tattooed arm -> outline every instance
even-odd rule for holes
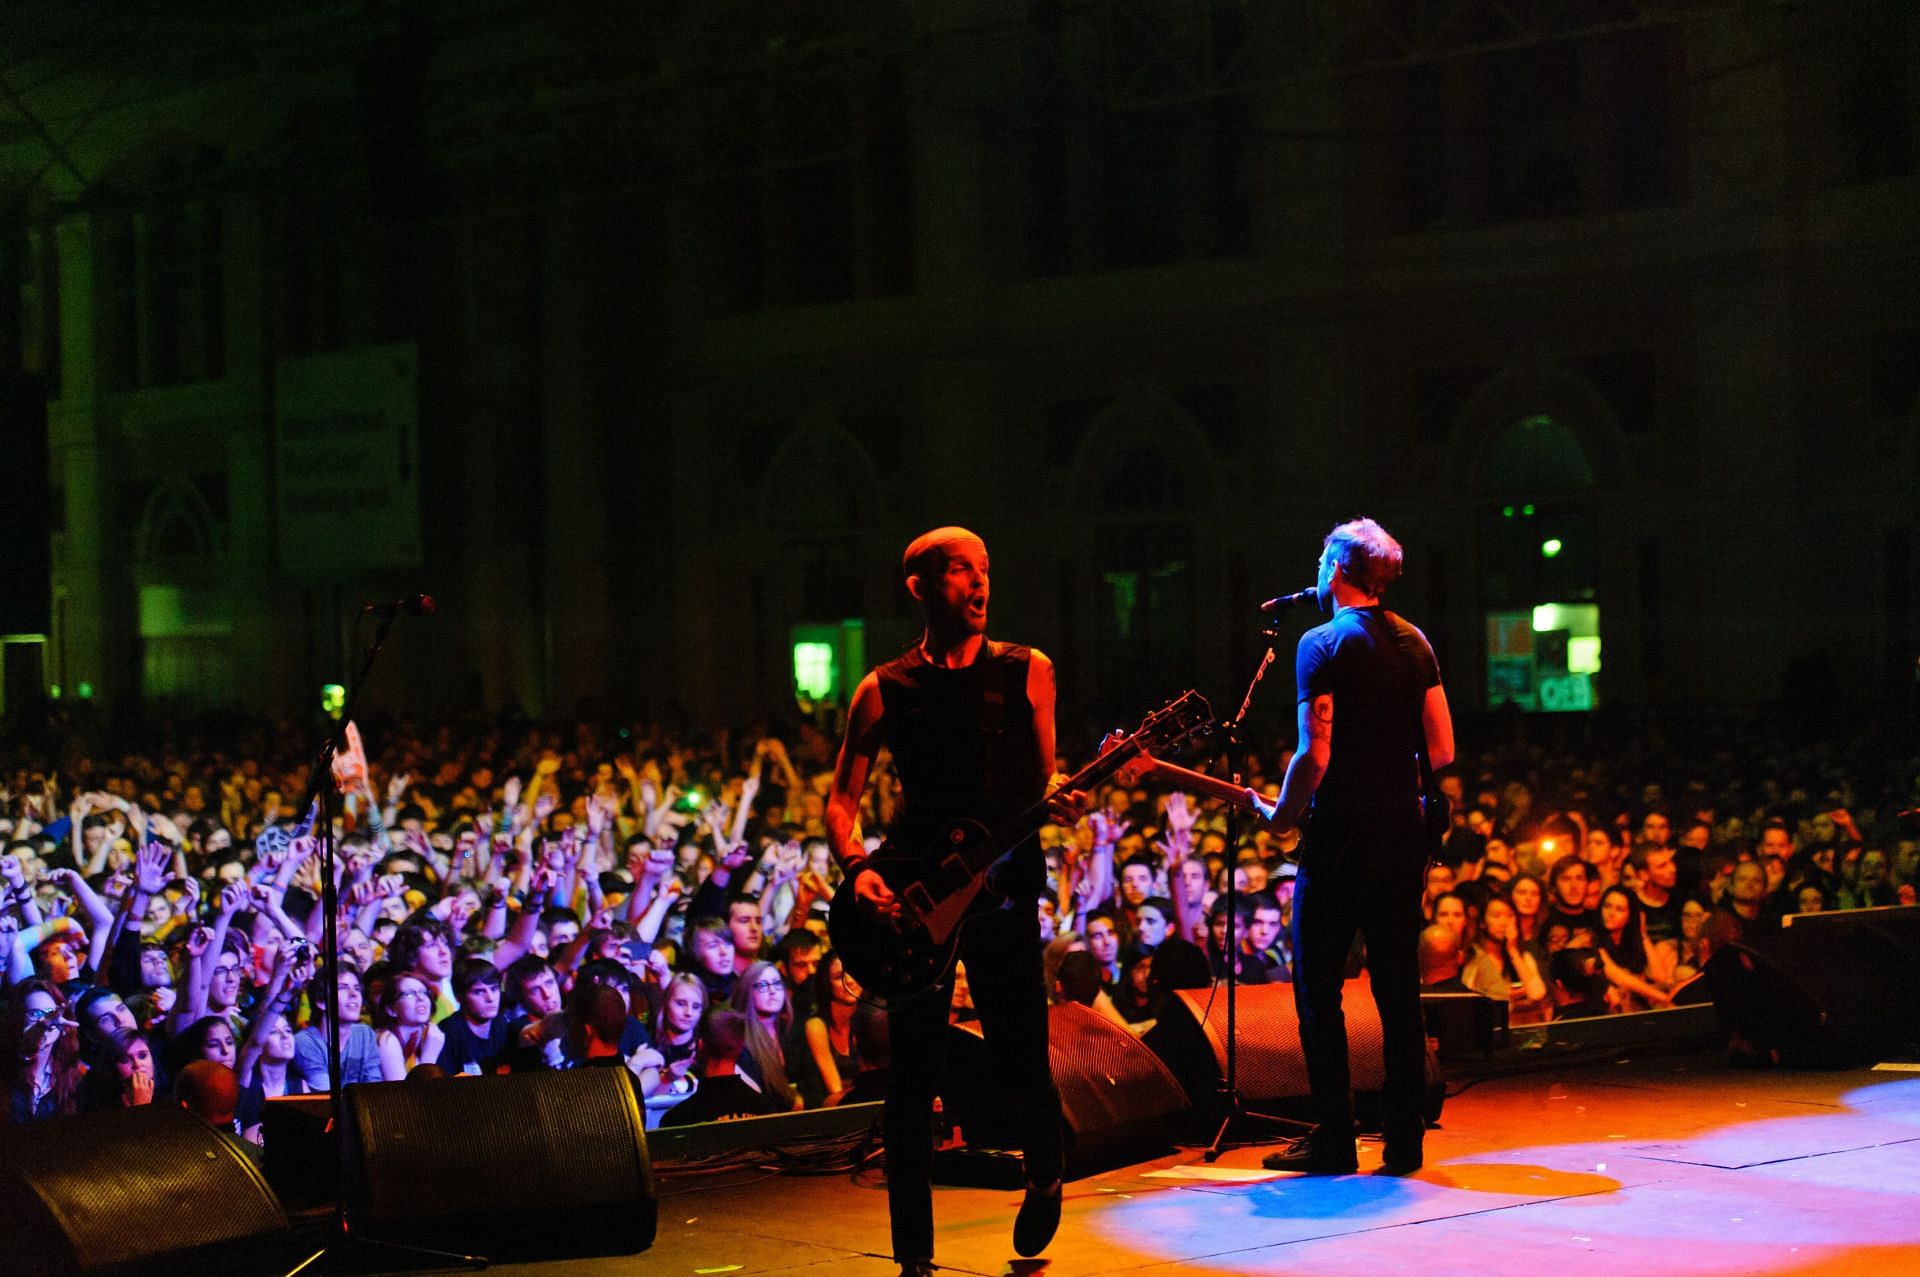
[[[1274,827],[1282,832],[1297,826],[1315,790],[1324,776],[1330,755],[1334,708],[1332,695],[1323,693],[1301,702],[1299,706],[1300,743],[1288,768],[1272,820]]]

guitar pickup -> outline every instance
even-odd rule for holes
[[[904,892],[904,899],[922,921],[933,913],[935,903],[923,882],[915,882]]]

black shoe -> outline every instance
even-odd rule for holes
[[[1423,1165],[1423,1149],[1420,1140],[1401,1142],[1388,1142],[1383,1149],[1383,1158],[1379,1173],[1390,1176],[1407,1176],[1419,1171]]]
[[[1056,1181],[1048,1192],[1029,1185],[1015,1221],[1013,1232],[1014,1249],[1022,1258],[1030,1258],[1039,1254],[1052,1240],[1060,1224],[1063,1196],[1063,1181]]]
[[[1325,1175],[1355,1174],[1358,1166],[1356,1150],[1351,1142],[1331,1148],[1315,1144],[1312,1136],[1302,1136],[1290,1141],[1279,1149],[1263,1158],[1262,1165],[1267,1169]]]
[[[900,1277],[930,1277],[935,1270],[935,1266],[930,1259],[922,1259],[901,1262]]]

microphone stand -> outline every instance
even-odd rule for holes
[[[1236,907],[1239,899],[1235,882],[1240,844],[1240,812],[1237,804],[1227,803],[1226,836],[1229,850],[1224,897],[1227,926],[1225,961],[1226,1002],[1225,1067],[1220,1091],[1221,1123],[1202,1157],[1207,1164],[1215,1161],[1230,1147],[1261,1142],[1232,1132],[1252,1124],[1300,1132],[1311,1131],[1312,1124],[1249,1109],[1237,1081],[1237,972],[1242,954]],[[1281,636],[1275,620],[1262,628],[1265,650],[1234,718],[1224,727],[1225,751],[1231,783],[1237,787],[1245,785],[1246,759],[1245,723],[1257,691],[1276,656],[1276,645]]]
[[[339,879],[343,866],[337,862],[334,828],[334,801],[337,793],[332,772],[333,762],[346,743],[346,728],[353,720],[353,711],[401,608],[381,611],[378,628],[345,695],[339,716],[326,732],[312,765],[301,805],[296,810],[313,812],[323,870],[321,908],[325,911],[322,950],[327,979],[334,983],[326,998],[330,1127],[335,1139],[339,1178],[328,1243],[285,1274],[295,1277],[325,1258],[350,1259],[354,1249],[374,1249],[419,1260],[483,1269],[491,1262],[484,1257],[447,1252],[364,1236],[355,1230],[346,1208],[353,1169],[346,1144],[347,1116],[342,1055],[342,1029],[339,1006]]]

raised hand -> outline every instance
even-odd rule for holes
[[[141,847],[136,857],[135,883],[138,891],[149,896],[156,895],[164,889],[172,861],[172,853],[166,846],[157,842],[148,842]]]
[[[221,917],[229,918],[243,907],[249,895],[248,889],[242,883],[233,883],[223,888],[218,898],[218,910]]]
[[[190,958],[199,958],[205,954],[213,938],[213,929],[204,925],[193,927],[186,940],[186,949]]]
[[[411,776],[403,771],[391,778],[387,787],[387,802],[389,806],[398,804],[411,782]]]
[[[536,800],[534,806],[534,818],[537,823],[543,823],[547,818],[558,807],[558,798],[550,791],[541,793]]]
[[[1105,811],[1096,811],[1090,817],[1094,832],[1097,846],[1113,846],[1132,828],[1132,822],[1113,815]]]
[[[551,751],[545,751],[536,765],[536,774],[542,778],[548,778],[557,773],[561,765],[561,759]]]
[[[1197,814],[1193,809],[1190,798],[1184,792],[1174,791],[1168,795],[1165,806],[1168,835],[1177,835],[1182,839],[1189,835],[1197,820]]]
[[[523,787],[523,781],[518,776],[509,776],[504,783],[502,799],[504,807],[510,811],[518,807]]]

